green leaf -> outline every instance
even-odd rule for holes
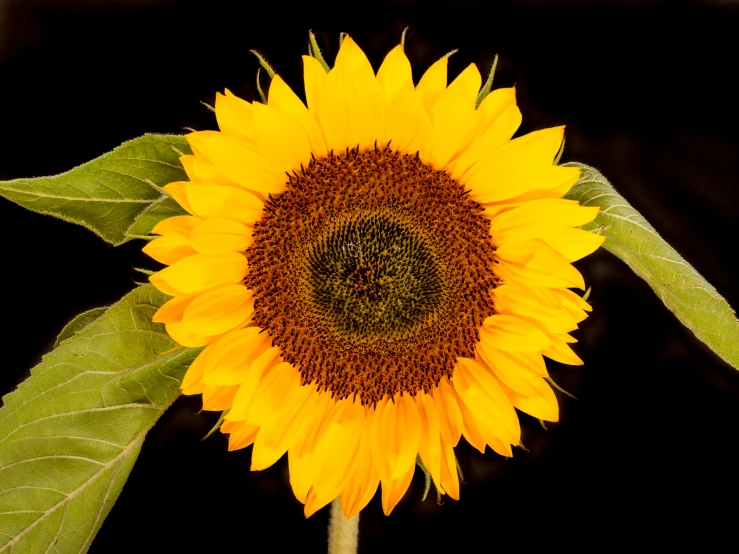
[[[57,176],[19,179],[0,182],[0,195],[33,211],[54,216],[86,227],[108,242],[117,245],[130,239],[126,233],[140,214],[164,197],[159,188],[171,182],[185,180],[186,175],[179,161],[178,151],[189,154],[189,148],[183,136],[148,134],[122,144],[111,152]]]
[[[64,327],[58,336],[53,348],[57,348],[61,342],[73,336],[87,327],[101,316],[107,311],[107,307],[95,308],[78,315]]]
[[[563,165],[580,167],[582,172],[580,179],[566,196],[588,206],[598,206],[601,210],[595,221],[583,227],[586,231],[602,228],[601,232],[606,236],[604,247],[623,261],[647,282],[664,303],[676,316],[679,320],[720,357],[735,368],[739,370],[739,323],[732,308],[716,290],[658,234],[656,230],[630,205],[596,169],[580,163],[569,163]]]
[[[3,398],[5,405],[0,411],[0,553],[41,552],[77,553],[86,551],[120,492],[135,461],[145,436],[166,408],[178,397],[181,378],[199,350],[180,347],[169,338],[162,325],[151,323],[152,315],[167,298],[149,285],[134,290],[74,336],[65,340],[33,369],[30,377],[13,392]]]

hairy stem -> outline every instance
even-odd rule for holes
[[[358,530],[359,516],[358,514],[350,519],[346,519],[342,510],[339,498],[336,498],[331,505],[331,512],[328,532],[329,536],[328,545],[328,554],[356,554],[358,541]]]

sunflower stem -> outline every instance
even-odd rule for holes
[[[358,530],[359,516],[358,514],[347,520],[343,512],[339,498],[336,498],[331,504],[331,510],[328,534],[328,554],[356,554],[358,542]]]

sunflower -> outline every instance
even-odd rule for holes
[[[220,131],[193,132],[186,137],[194,153],[180,158],[190,181],[171,183],[164,188],[189,214],[160,221],[144,251],[166,267],[149,278],[159,290],[172,297],[155,315],[175,341],[187,347],[204,347],[181,383],[184,395],[201,394],[204,410],[224,411],[221,432],[229,434],[229,450],[253,446],[251,470],[265,469],[287,453],[291,487],[308,516],[338,497],[348,519],[365,507],[381,485],[383,510],[388,515],[408,488],[418,460],[440,492],[458,500],[460,488],[454,449],[462,436],[483,453],[487,447],[508,458],[521,442],[517,409],[542,420],[557,421],[559,411],[542,356],[567,364],[583,363],[569,347],[570,334],[591,308],[572,288],[584,289],[583,277],[570,263],[598,249],[604,237],[574,228],[591,221],[598,211],[561,198],[578,179],[579,169],[554,163],[563,143],[563,127],[550,128],[512,139],[522,119],[511,87],[480,94],[482,77],[473,63],[447,86],[447,56],[430,66],[416,86],[402,44],[390,51],[376,74],[364,53],[348,35],[344,38],[332,69],[313,56],[303,57],[306,106],[277,74],[273,77],[265,103],[247,102],[226,91],[216,96],[215,113]]]

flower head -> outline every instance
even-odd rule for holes
[[[582,363],[569,347],[570,334],[591,308],[572,288],[585,288],[582,276],[570,263],[596,250],[604,238],[575,228],[592,220],[598,211],[561,198],[578,178],[579,170],[554,164],[563,141],[563,127],[547,129],[512,139],[521,121],[513,89],[495,89],[477,105],[482,76],[472,64],[447,86],[447,58],[437,61],[414,86],[409,62],[400,45],[389,53],[376,74],[361,49],[347,35],[329,73],[314,57],[304,56],[306,106],[277,74],[273,78],[266,103],[249,103],[227,92],[216,97],[215,111],[220,131],[194,132],[187,137],[194,154],[180,158],[191,181],[172,183],[164,188],[191,214],[165,219],[153,231],[161,236],[144,247],[148,255],[169,266],[150,277],[153,285],[173,297],[154,316],[177,342],[190,347],[207,345],[189,369],[181,387],[185,394],[202,394],[205,410],[227,411],[221,430],[229,435],[230,450],[253,445],[252,470],[264,469],[288,453],[291,486],[309,515],[339,496],[347,518],[367,505],[381,483],[383,509],[388,514],[405,493],[419,457],[440,493],[460,497],[454,448],[462,436],[476,448],[510,456],[521,438],[516,408],[543,420],[556,421],[559,413],[542,356],[572,365]]]

